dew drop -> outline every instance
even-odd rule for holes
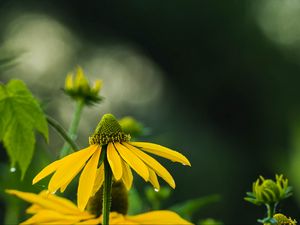
[[[57,191],[53,191],[52,193],[51,191],[51,194],[55,194],[56,192]]]
[[[183,166],[186,166],[186,164],[182,163]]]
[[[10,170],[10,172],[14,173],[15,171],[16,173],[16,168],[15,167],[11,167]]]
[[[155,188],[154,189],[155,192],[159,192],[159,189]]]

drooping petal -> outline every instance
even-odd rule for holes
[[[32,205],[26,209],[26,213],[29,214],[34,214],[41,210],[42,208],[42,207],[36,204],[34,204]]]
[[[73,209],[71,209],[64,204],[61,204],[57,202],[53,201],[50,200],[52,199],[48,199],[43,196],[32,193],[18,191],[16,190],[6,190],[6,192],[10,194],[15,195],[20,198],[26,201],[31,203],[36,204],[45,209],[47,209],[57,211],[66,214],[71,214],[74,212]],[[48,195],[51,196],[51,194]]]
[[[149,180],[151,184],[152,184],[156,191],[159,191],[160,189],[160,185],[157,178],[156,173],[149,167],[148,166],[149,174]]]
[[[162,224],[167,225],[165,224],[172,225],[176,224],[185,225],[189,225],[193,224],[189,222],[180,217],[179,215],[171,211],[165,210],[157,210],[159,211],[154,211],[141,214],[133,216],[125,216],[126,219],[130,221],[136,222],[139,224]],[[113,221],[111,221],[112,223],[113,225]]]
[[[130,189],[132,185],[133,180],[133,176],[130,168],[127,164],[127,163],[122,160],[121,162],[122,162],[123,173],[122,180],[125,185],[126,189],[129,190],[130,190]]]
[[[78,204],[78,208],[82,211],[83,211],[88,201],[91,196],[93,188],[95,181],[97,168],[101,151],[101,148],[98,148],[86,165],[84,168],[82,173],[79,179],[78,192],[78,200],[77,198]]]
[[[157,161],[153,158],[137,148],[129,144],[125,143],[124,144],[125,146],[136,155],[141,159],[150,167],[161,177],[173,188],[175,188],[175,182],[173,178],[169,172]]]
[[[59,213],[55,211],[49,210],[42,210],[40,211],[27,220],[21,223],[21,225],[24,224],[46,224],[44,223],[48,224],[52,222],[58,222],[62,221],[66,222],[63,224],[75,224],[75,223],[80,221],[81,219],[80,217],[76,216],[70,216]]]
[[[35,176],[32,182],[32,184],[34,184],[41,180],[42,179],[46,177],[55,171],[61,164],[61,160],[56,160],[58,161],[55,161],[47,166]]]
[[[67,187],[75,177],[82,169],[85,165],[84,163],[82,166],[83,167],[78,168],[77,172],[72,175],[74,176],[70,177],[69,178],[66,182],[66,183],[60,186],[60,192],[63,193],[66,189]]]
[[[134,154],[123,145],[117,142],[113,144],[115,145],[115,147],[120,154],[124,161],[129,164],[129,166],[133,168],[145,181],[148,181],[149,177],[149,172],[147,166]]]
[[[185,165],[191,166],[190,162],[189,161],[185,156],[178,152],[165,147],[157,144],[145,142],[128,142],[131,144],[137,147],[139,147],[143,149],[143,150],[151,153],[168,159],[175,162],[179,162]]]
[[[94,196],[97,191],[99,190],[102,185],[104,181],[104,164],[102,163],[99,168],[98,168],[96,173],[96,177],[93,188],[91,195],[92,196]]]
[[[116,151],[114,146],[113,143],[109,143],[107,147],[107,158],[114,176],[114,177],[117,181],[121,179],[123,170],[122,169],[121,159],[117,151]]]
[[[88,220],[86,220],[75,224],[79,225],[97,225],[102,223],[102,218],[97,218]]]
[[[38,195],[44,198],[46,200],[50,202],[50,201],[64,207],[65,209],[69,209],[69,213],[67,214],[82,214],[82,212],[80,212],[75,204],[71,201],[65,198],[57,196],[58,195],[49,194],[49,192],[47,191],[43,191]]]
[[[69,181],[70,178],[74,177],[74,174],[78,173],[79,168],[81,168],[95,151],[97,150],[98,146],[99,145],[91,145],[89,147],[79,151],[71,154],[60,160],[63,161],[51,179],[49,183],[48,188],[50,192],[54,192]]]

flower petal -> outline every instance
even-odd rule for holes
[[[45,209],[53,210],[66,214],[71,214],[74,212],[73,209],[71,209],[67,207],[64,206],[66,205],[50,200],[52,199],[48,199],[43,196],[32,193],[18,191],[16,190],[6,190],[6,192],[10,194],[15,195],[20,198],[26,201],[31,203],[36,204]],[[48,195],[51,196],[51,194]]]
[[[73,176],[68,179],[65,184],[63,184],[60,188],[60,192],[63,193],[66,189],[67,187],[78,173],[80,172],[85,165],[84,163],[80,168],[78,168],[77,172],[73,174]]]
[[[107,158],[114,176],[114,177],[117,181],[121,179],[122,175],[122,168],[121,159],[117,151],[116,151],[114,146],[113,143],[109,143],[107,147]]]
[[[99,146],[91,158],[86,165],[79,179],[78,192],[78,200],[77,198],[78,204],[78,208],[82,211],[84,210],[90,197],[91,197],[92,192],[95,181],[97,168],[101,151],[101,147],[100,149]]]
[[[61,164],[61,160],[57,160],[47,166],[35,176],[32,182],[32,184],[34,184],[41,180],[42,179],[46,177],[55,171]]]
[[[81,213],[78,209],[76,205],[71,201],[65,198],[57,196],[58,195],[49,194],[49,192],[47,191],[43,191],[41,192],[40,192],[39,196],[43,197],[45,199],[50,202],[50,201],[64,207],[65,209],[69,209],[69,213],[67,214],[76,214]]]
[[[117,142],[113,144],[115,145],[115,147],[120,154],[124,161],[130,165],[145,181],[148,181],[149,179],[149,172],[147,166],[134,154],[123,145]]]
[[[190,162],[189,161],[185,156],[178,152],[165,147],[157,144],[145,142],[128,142],[131,144],[137,147],[139,147],[143,149],[143,150],[151,153],[168,159],[175,162],[179,162],[183,164],[183,165],[187,165],[191,166]]]
[[[96,192],[100,189],[104,181],[104,165],[103,162],[97,170],[96,175],[96,176],[92,192],[91,196],[94,196]]]
[[[97,150],[98,146],[99,145],[91,145],[89,147],[79,151],[71,154],[60,160],[63,161],[51,179],[49,183],[48,188],[50,192],[54,192],[59,188],[67,183],[69,180],[71,178],[79,172],[79,168],[83,166],[93,153]]]
[[[130,190],[130,189],[132,185],[133,180],[133,176],[130,168],[125,161],[122,160],[121,163],[122,161],[123,173],[122,180],[125,185],[126,189],[129,190]]]
[[[157,161],[153,158],[137,148],[129,144],[125,143],[124,144],[125,146],[136,155],[141,159],[150,167],[161,177],[174,189],[175,187],[175,182],[173,178],[169,172]]]
[[[187,225],[191,225],[193,224],[189,222],[180,217],[179,215],[171,211],[165,210],[156,210],[158,211],[154,211],[141,214],[133,216],[125,216],[126,220],[137,222],[139,224],[164,224],[175,225],[173,224]],[[114,222],[112,221],[111,221],[112,223]]]
[[[75,224],[75,223],[80,221],[81,219],[80,217],[76,216],[70,216],[59,213],[55,211],[49,210],[42,210],[27,220],[21,223],[21,225],[24,224],[38,224],[47,223],[47,224],[55,222],[58,224],[57,222],[61,222],[61,221],[65,222],[62,224]]]
[[[152,184],[155,189],[155,190],[159,191],[160,189],[160,185],[157,178],[156,173],[149,167],[148,166],[149,172],[149,180],[151,184]]]

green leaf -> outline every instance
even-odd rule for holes
[[[218,195],[211,195],[209,196],[202,197],[195,199],[189,200],[182,203],[179,203],[171,207],[170,206],[170,210],[177,212],[180,215],[185,218],[189,220],[191,220],[192,216],[201,208],[212,203],[218,202],[220,200],[220,196]]]
[[[44,114],[37,101],[22,81],[18,80],[11,80],[6,86],[1,84],[0,87],[0,140],[2,140],[10,158],[12,167],[18,163],[21,169],[22,177],[23,178],[32,158],[34,150],[35,140],[34,130],[39,131],[48,142],[48,126]]]

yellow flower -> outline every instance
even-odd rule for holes
[[[69,73],[66,77],[65,83],[65,87],[64,89],[65,93],[74,99],[83,101],[87,104],[91,104],[96,103],[102,100],[102,99],[98,94],[102,87],[102,80],[96,80],[93,86],[89,85],[89,83],[86,77],[82,68],[78,66],[76,72],[75,77],[73,73]]]
[[[191,165],[188,159],[180,153],[160,145],[146,142],[130,142],[130,136],[122,131],[121,127],[113,115],[107,114],[103,116],[94,133],[90,138],[90,146],[77,152],[71,154],[59,160],[55,161],[43,169],[33,180],[34,184],[49,175],[54,173],[48,185],[48,189],[51,193],[55,193],[59,188],[62,193],[76,175],[83,169],[79,179],[78,192],[78,197],[77,202],[79,209],[84,210],[90,197],[93,196],[103,183],[104,177],[104,166],[99,155],[105,154],[109,163],[113,174],[116,181],[122,180],[128,190],[130,189],[133,179],[131,168],[137,172],[144,180],[150,182],[156,190],[161,189],[156,175],[163,179],[173,188],[175,188],[175,181],[169,172],[157,161],[152,157],[145,153],[146,152],[161,156],[174,162],[178,162],[184,165]]]
[[[96,216],[91,214],[88,212],[79,210],[72,202],[67,199],[53,195],[47,193],[47,191],[43,191],[38,195],[33,193],[23,192],[15,190],[7,190],[8,193],[16,196],[33,204],[25,211],[29,214],[32,214],[33,216],[25,221],[21,223],[21,225],[40,224],[84,224],[96,225],[102,223],[102,216],[96,218]],[[186,225],[191,224],[172,211],[163,210],[159,211],[154,211],[141,214],[133,216],[123,215],[116,212],[110,212],[110,224],[129,224],[133,225],[144,224],[167,224],[171,225],[178,224]]]

